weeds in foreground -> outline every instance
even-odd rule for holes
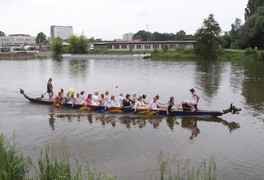
[[[184,179],[192,180],[196,179],[211,180],[215,180],[217,179],[216,170],[216,166],[215,159],[212,157],[209,161],[205,160],[199,165],[196,167],[192,166],[191,162],[192,161],[188,159],[185,161],[180,160],[176,157],[172,157],[168,155],[166,157],[161,151],[157,159],[158,163],[158,167],[157,167],[153,169],[148,169],[145,174],[145,178],[146,180],[151,179],[156,179],[156,177],[160,177],[160,180],[173,180],[171,179],[180,180]]]
[[[75,164],[70,162],[70,155],[65,144],[58,144],[58,148],[52,145],[51,148],[48,144],[44,152],[42,149],[38,161],[38,165],[34,166],[29,157],[24,157],[21,151],[16,150],[14,140],[10,141],[5,141],[4,137],[0,134],[0,179],[7,180],[25,180],[23,179],[49,180],[114,180],[118,178],[115,176],[106,174],[91,167],[87,160],[86,165],[79,165],[77,158],[75,160]],[[156,168],[146,170],[145,179],[176,180],[188,179],[189,180],[199,179],[208,180],[217,180],[215,159],[211,158],[209,161],[205,160],[199,165],[197,167],[193,167],[190,160],[183,161],[178,159],[176,156],[172,157],[168,155],[166,157],[162,152],[158,155]],[[33,177],[29,177],[28,172],[31,167],[35,168]]]
[[[26,175],[31,165],[31,161],[28,157],[24,157],[22,153],[23,152],[18,151],[15,146],[14,139],[7,141],[4,139],[3,135],[0,135],[0,179],[7,180],[15,180],[13,179],[19,180],[23,180]]]

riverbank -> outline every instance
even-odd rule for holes
[[[226,50],[221,50],[219,53],[217,60],[222,60],[226,61],[235,60],[264,60],[264,51],[252,50],[253,49],[241,50],[232,50],[224,49]],[[186,50],[169,51],[165,52],[153,52],[151,56],[151,59],[156,60],[196,60],[200,58],[198,57],[197,57],[193,49],[190,49]]]
[[[23,51],[19,52],[0,52],[0,60],[20,60],[37,59],[47,59],[52,57],[52,53],[51,51],[39,52],[40,51],[32,52]]]

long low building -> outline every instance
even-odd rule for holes
[[[180,41],[106,41],[93,43],[91,46],[92,46],[94,50],[99,50],[118,51],[147,51],[162,50],[166,48],[166,49],[171,50],[175,50],[180,48],[185,49],[189,49],[194,48],[195,42],[197,41],[193,40],[182,40]]]
[[[27,45],[36,45],[36,37],[33,37],[29,35],[23,34],[11,34],[8,36],[0,36],[0,47],[4,47],[9,46],[9,47],[14,46],[22,46],[20,47]]]

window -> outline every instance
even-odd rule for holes
[[[159,44],[153,44],[153,49],[159,49]]]
[[[138,44],[136,47],[138,48],[136,49],[141,49],[141,45]]]
[[[130,50],[131,49],[134,49],[136,47],[133,45],[129,45]]]
[[[121,45],[122,50],[123,49],[127,49],[127,45]]]
[[[114,49],[119,49],[119,45],[114,45]]]
[[[174,44],[170,44],[170,49],[176,49],[176,45]]]
[[[146,44],[145,47],[145,49],[150,49],[150,45],[148,44]]]
[[[112,49],[112,45],[107,45],[107,49]]]

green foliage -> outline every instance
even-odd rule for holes
[[[41,46],[42,43],[46,42],[47,38],[46,40],[46,35],[42,32],[41,32],[37,34],[36,40],[36,44],[39,44]]]
[[[0,36],[5,36],[5,33],[1,31],[0,32]]]
[[[63,50],[63,42],[61,38],[60,37],[56,37],[53,41],[52,46],[51,44],[51,48],[53,52],[55,55],[58,55],[62,54]]]
[[[252,15],[257,11],[257,8],[264,5],[264,1],[262,0],[249,0],[247,6],[247,8],[245,8],[245,19],[246,19]]]
[[[67,41],[69,44],[68,48],[68,52],[72,54],[83,54],[87,53],[88,41],[85,36],[82,35],[78,37],[74,35],[70,36],[67,40]]]
[[[1,134],[0,139],[0,179],[7,180],[15,180],[13,179],[19,180],[23,180],[27,173],[29,166],[30,168],[31,163],[30,159],[23,156],[21,152],[17,151],[15,145],[14,141],[12,141],[6,142],[3,136]]]
[[[175,38],[175,40],[182,40],[186,39],[187,36],[185,31],[181,30],[180,31],[176,33]]]
[[[142,30],[140,30],[133,36],[133,40],[150,41],[161,41],[178,40],[189,39],[193,39],[193,35],[188,35],[182,30],[176,33],[177,34],[169,33],[163,33],[155,32],[153,33]]]
[[[221,29],[219,25],[215,20],[213,15],[211,13],[208,18],[203,21],[203,26],[199,29],[197,31],[195,35],[196,40],[196,44],[195,51],[197,55],[198,56],[204,59],[216,59],[218,55],[219,48],[220,42],[220,35]]]
[[[196,179],[211,180],[215,180],[217,179],[215,158],[214,160],[213,156],[210,160],[204,160],[196,167],[192,166],[191,162],[188,158],[185,162],[181,160],[176,157],[168,155],[166,157],[162,152],[158,155],[157,159],[158,163],[158,167],[153,169],[148,169],[145,174],[145,179],[157,179],[154,177],[159,177],[159,179],[164,180],[164,179],[169,180],[175,179],[176,180],[181,180],[185,179],[192,180]]]

